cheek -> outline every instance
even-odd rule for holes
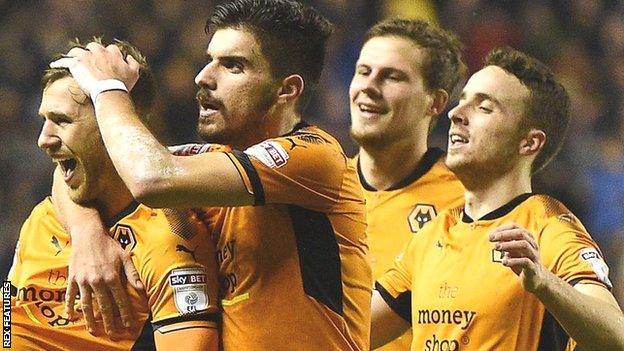
[[[360,81],[361,80],[356,77],[354,77],[350,84],[349,89],[349,96],[352,101],[356,96],[358,92],[362,90]]]

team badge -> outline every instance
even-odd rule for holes
[[[417,204],[408,216],[408,222],[410,229],[413,233],[417,233],[425,224],[433,219],[437,214],[434,206],[427,204]]]
[[[189,314],[205,310],[207,309],[210,302],[207,293],[207,276],[204,268],[181,268],[172,270],[169,279],[169,283],[173,290],[174,299],[177,310],[182,314]]]
[[[244,153],[254,157],[267,166],[271,168],[278,168],[284,166],[287,162],[289,158],[288,154],[281,144],[275,141],[264,141],[245,150]]]
[[[589,263],[599,279],[606,285],[610,288],[612,288],[612,284],[608,276],[609,272],[609,268],[601,257],[598,251],[594,248],[584,248],[580,250],[580,258],[585,261]]]
[[[497,249],[492,249],[491,255],[492,257],[492,262],[501,263],[502,263],[504,258],[505,258],[505,253],[501,251],[495,250]]]
[[[120,243],[121,247],[126,251],[131,251],[135,248],[136,244],[136,238],[134,233],[131,227],[123,224],[118,224],[115,229],[114,233],[113,238]]]

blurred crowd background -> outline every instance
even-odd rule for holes
[[[348,88],[365,30],[378,20],[391,16],[425,18],[457,33],[465,45],[465,58],[472,73],[479,68],[487,52],[493,47],[509,45],[533,55],[548,64],[568,89],[572,99],[572,118],[565,147],[555,161],[535,178],[535,190],[558,197],[579,216],[602,247],[611,269],[614,291],[620,302],[624,302],[624,243],[622,239],[624,230],[624,0],[611,0],[311,0],[306,2],[317,7],[337,25],[331,42],[321,86],[307,113],[307,119],[334,133],[351,156],[358,150],[348,136],[349,122]],[[49,61],[66,48],[72,38],[87,40],[94,35],[128,40],[140,48],[147,56],[156,74],[159,87],[159,96],[154,118],[160,121],[158,130],[163,141],[170,144],[194,141],[197,110],[193,78],[204,63],[203,55],[208,40],[203,28],[215,2],[195,0],[116,0],[58,0],[20,1],[0,0],[0,145],[0,271],[4,277],[9,269],[20,226],[35,204],[50,193],[53,164],[35,144],[42,123],[37,114],[41,93],[39,80]],[[448,121],[443,117],[431,140],[433,145],[445,147]]]

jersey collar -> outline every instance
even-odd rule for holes
[[[477,220],[491,220],[503,217],[510,212],[520,204],[533,195],[533,193],[525,193],[516,197],[510,201],[506,204],[490,212]],[[462,222],[467,223],[473,223],[474,221],[470,216],[466,214],[465,210],[462,210]]]
[[[445,153],[444,151],[439,148],[436,147],[432,148],[428,148],[412,173],[411,173],[405,178],[384,191],[389,191],[401,189],[413,183],[429,171],[433,166]],[[358,156],[357,165],[358,176],[363,188],[368,191],[378,191],[366,181],[361,170],[360,160]]]
[[[116,215],[114,216],[109,220],[104,222],[104,223],[107,228],[111,228],[118,222],[125,217],[129,215],[135,211],[138,207],[139,203],[134,200],[130,203],[130,204]]]

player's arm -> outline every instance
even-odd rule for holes
[[[371,304],[371,311],[372,315],[370,340],[371,348],[372,349],[382,346],[402,335],[406,331],[410,328],[410,324],[406,320],[393,310],[382,296],[379,291],[374,289]]]
[[[219,338],[216,326],[212,326],[199,322],[189,321],[175,324],[165,327],[159,328],[154,331],[154,338],[157,350],[174,350],[179,349],[183,344],[185,350],[194,351],[217,351]]]
[[[94,335],[97,331],[93,308],[93,303],[97,302],[100,307],[106,334],[112,337],[116,336],[122,326],[130,326],[133,322],[133,311],[120,273],[121,267],[132,286],[138,290],[143,290],[143,285],[129,255],[123,251],[118,243],[108,235],[108,231],[104,225],[96,209],[83,207],[74,203],[69,197],[58,166],[54,173],[52,192],[52,201],[60,221],[70,232],[72,243],[72,251],[70,257],[66,296],[66,312],[70,319],[74,319],[78,317],[74,307],[76,296],[80,291],[83,314],[87,329]]]
[[[220,153],[209,153],[187,157],[175,156],[153,136],[138,118],[128,93],[118,90],[101,92],[94,101],[96,116],[101,134],[108,153],[118,173],[134,197],[140,202],[152,207],[187,207],[252,205],[254,200],[237,169],[227,155]],[[125,60],[116,45],[110,45],[106,48],[94,42],[87,44],[86,49],[76,48],[69,51],[68,56],[52,63],[52,67],[66,67],[84,91],[91,92],[98,82],[107,79],[123,80],[127,87],[131,87],[138,78],[139,64],[130,56]]]
[[[624,330],[621,325],[624,317],[613,296],[605,287],[595,284],[578,282],[574,287],[555,275],[541,263],[537,243],[530,232],[514,224],[507,224],[496,229],[490,235],[490,239],[495,245],[495,249],[507,254],[501,263],[513,270],[519,277],[523,288],[536,295],[546,308],[557,320],[567,333],[585,350],[624,350]]]

